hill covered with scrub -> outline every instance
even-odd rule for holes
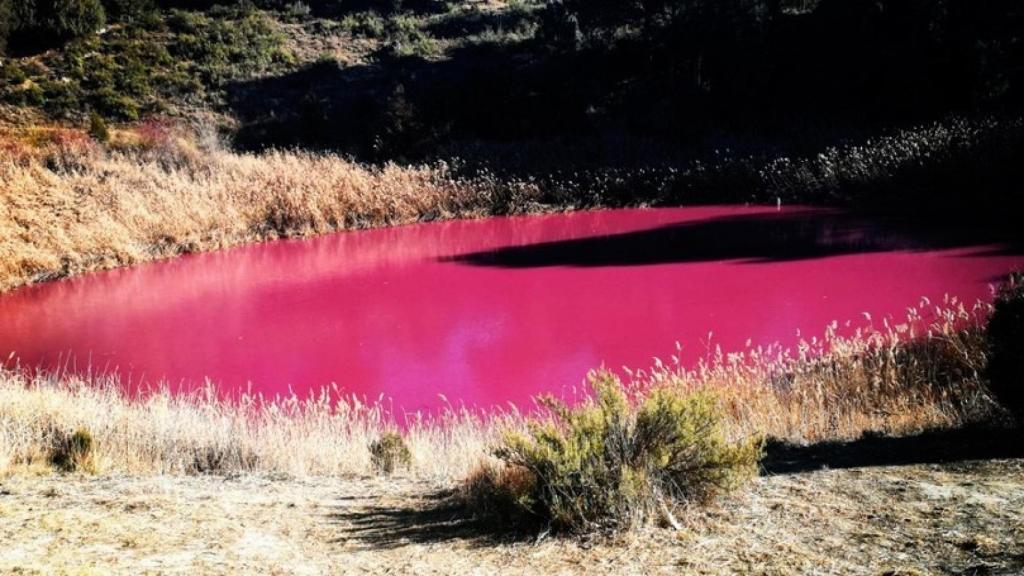
[[[960,115],[1001,115],[1018,111],[1024,89],[1024,8],[1011,0],[882,0],[653,0],[629,2],[602,0],[511,0],[507,1],[379,0],[1,0],[0,45],[7,46],[0,77],[0,95],[6,120],[84,123],[90,112],[114,124],[156,115],[215,123],[236,147],[251,149],[287,146],[335,150],[369,161],[416,161],[457,157],[493,168],[535,172],[569,166],[663,166],[714,153],[802,154],[841,142]]]
[[[0,0],[0,121],[7,138],[45,148],[54,138],[27,127],[54,126],[89,131],[95,140],[107,141],[112,130],[174,125],[240,152],[285,149],[334,154],[361,164],[444,165],[443,172],[455,178],[503,183],[506,211],[528,211],[539,204],[559,207],[716,202],[802,202],[982,218],[984,225],[1015,229],[1008,205],[1019,205],[1014,185],[1023,174],[1024,8],[1011,0],[655,0],[628,2],[601,0],[224,0]]]

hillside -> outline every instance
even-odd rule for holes
[[[35,14],[10,17],[7,57],[0,73],[0,97],[6,122],[67,122],[84,126],[90,111],[115,124],[160,115],[216,127],[238,147],[296,146],[340,151],[369,161],[461,158],[533,171],[571,164],[606,166],[670,165],[712,152],[799,154],[841,142],[958,115],[1005,114],[1018,110],[1022,95],[1021,50],[1022,10],[1011,2],[886,2],[767,0],[645,2],[629,8],[577,0],[543,3],[538,0],[443,2],[436,0],[361,2],[259,0],[214,5],[194,0],[74,0],[78,10],[65,18],[45,18],[47,0],[35,0]]]

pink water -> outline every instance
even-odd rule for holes
[[[936,301],[948,293],[969,301],[990,296],[990,284],[1014,267],[1024,266],[1024,255],[976,234],[914,230],[822,211],[764,208],[706,207],[677,209],[621,210],[429,224],[338,234],[307,241],[285,241],[192,256],[25,288],[0,296],[0,361],[13,351],[21,366],[117,372],[131,387],[158,382],[193,385],[209,378],[227,393],[246,387],[265,394],[305,393],[335,382],[344,392],[375,399],[382,395],[404,410],[432,409],[448,401],[479,407],[526,402],[541,391],[567,395],[593,367],[649,367],[654,356],[668,358],[681,341],[685,363],[706,354],[708,334],[726,351],[746,344],[796,343],[798,329],[806,337],[821,333],[828,322],[901,315],[924,296]]]

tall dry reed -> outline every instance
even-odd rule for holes
[[[122,266],[188,252],[212,250],[246,242],[320,234],[337,230],[408,223],[426,219],[479,216],[489,213],[496,200],[496,190],[483,181],[465,182],[451,177],[445,164],[419,167],[366,167],[336,155],[301,152],[273,151],[256,155],[225,152],[213,139],[186,137],[175,128],[157,123],[119,132],[111,145],[102,147],[77,130],[58,129],[0,133],[0,292],[28,283],[94,270]]]
[[[369,445],[383,434],[401,427],[413,459],[408,474],[439,479],[462,478],[487,457],[503,430],[523,427],[527,419],[541,416],[508,411],[485,415],[450,408],[430,417],[411,416],[398,421],[384,410],[386,402],[368,403],[339,398],[330,388],[316,397],[266,400],[254,395],[230,402],[212,394],[174,395],[165,388],[134,398],[127,396],[114,378],[35,374],[0,367],[0,471],[46,466],[56,440],[75,430],[88,430],[97,441],[97,469],[136,474],[244,473],[249,472],[295,475],[360,475],[373,473]],[[804,342],[793,350],[776,347],[714,354],[694,367],[660,363],[649,371],[631,373],[628,387],[674,386],[683,391],[712,389],[724,405],[726,434],[734,439],[759,434],[799,443],[853,438],[870,431],[902,435],[932,428],[957,426],[991,417],[998,412],[980,375],[988,354],[983,329],[990,307],[982,303],[969,308],[953,299],[936,306],[923,302],[898,324],[884,320],[879,328],[859,328],[843,336],[838,325],[830,326],[823,339]]]

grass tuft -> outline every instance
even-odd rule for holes
[[[98,462],[95,442],[92,434],[87,429],[81,428],[70,434],[59,432],[55,434],[54,443],[50,456],[50,460],[53,466],[59,470],[66,472],[82,471],[95,474],[98,470]]]
[[[391,475],[401,468],[410,468],[412,461],[412,453],[401,435],[396,432],[386,432],[369,444],[369,448],[371,464],[375,470],[384,475]]]

